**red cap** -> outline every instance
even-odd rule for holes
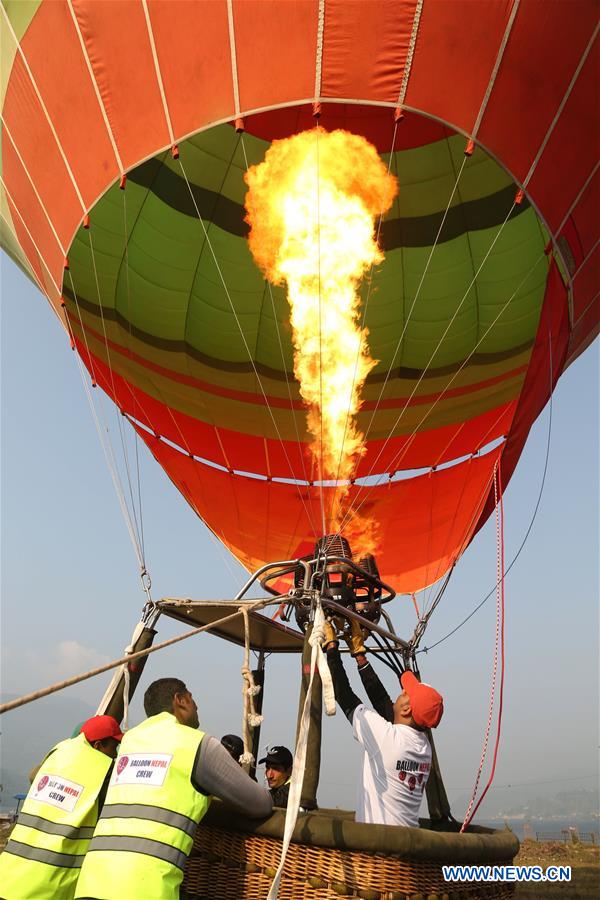
[[[401,677],[401,684],[404,690],[408,693],[411,704],[413,719],[418,726],[429,728],[435,728],[439,723],[443,714],[443,698],[434,688],[429,685],[420,682],[412,671],[405,671]]]
[[[79,733],[83,733],[90,744],[96,741],[108,738],[113,738],[120,742],[123,736],[118,723],[114,717],[107,715],[101,715],[92,717],[83,723]]]

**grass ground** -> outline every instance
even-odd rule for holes
[[[564,866],[572,866],[572,880],[568,883],[542,884],[538,883],[522,883],[517,886],[516,897],[520,900],[552,900],[559,897],[563,900],[597,900],[600,896],[600,846],[559,842],[539,842],[532,840],[524,840],[521,845],[521,849],[514,863],[520,865],[539,865],[545,868],[551,865]]]

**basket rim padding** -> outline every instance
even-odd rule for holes
[[[356,823],[353,811],[322,809],[299,814],[292,838],[293,843],[326,848],[383,854],[407,859],[437,861],[441,863],[493,863],[512,859],[519,851],[520,843],[515,834],[507,827],[501,830],[471,825],[466,833],[459,834],[456,825],[435,826],[441,830],[433,830],[429,827],[414,828]],[[228,808],[218,800],[214,799],[202,822],[232,832],[281,839],[284,831],[285,809],[275,809],[267,819],[250,819]],[[421,820],[425,826],[430,824],[428,820]]]

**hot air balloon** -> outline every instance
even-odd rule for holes
[[[375,523],[375,550],[341,566],[367,579],[358,603],[376,603],[371,625],[379,621],[381,600],[441,583],[494,509],[498,481],[506,488],[531,428],[562,372],[598,334],[597,249],[597,121],[593,102],[597,61],[597,9],[595,3],[529,2],[467,2],[292,0],[48,2],[2,5],[2,246],[47,296],[95,385],[112,399],[198,516],[252,573],[276,561],[286,564],[265,573],[267,587],[299,590],[319,542],[333,532],[337,558],[352,559],[342,536],[364,518]],[[368,343],[370,361],[352,417],[346,412],[340,454],[352,423],[363,442],[343,480],[319,458],[297,367],[302,348],[290,312],[289,283],[266,274],[252,249],[251,174],[278,144],[304,132],[324,136],[342,132],[365,139],[399,189],[372,221],[379,254],[358,279],[355,323]],[[322,176],[317,168],[311,206],[321,229]],[[318,885],[304,896],[333,896]],[[342,352],[342,339],[328,351],[334,359]],[[311,616],[300,608],[299,626]]]

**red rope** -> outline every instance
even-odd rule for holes
[[[499,465],[494,468],[494,485],[496,516],[497,548],[497,597],[496,632],[489,713],[484,739],[483,749],[473,792],[460,833],[466,829],[478,810],[494,779],[499,748],[501,732],[505,667],[505,630],[504,626],[505,604],[505,561],[503,493]],[[490,775],[486,785],[474,809],[472,809],[486,756],[494,706],[498,653],[498,646],[500,646],[500,678],[497,729]]]

